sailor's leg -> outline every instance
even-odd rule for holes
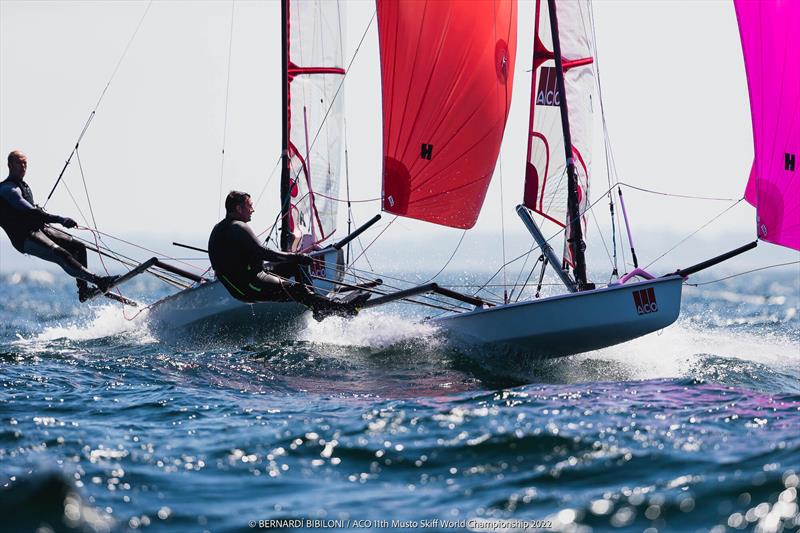
[[[59,265],[66,273],[75,278],[93,283],[97,283],[99,278],[90,272],[69,252],[57,244],[41,231],[33,231],[24,242],[24,251],[25,253]]]
[[[260,272],[248,281],[245,289],[255,301],[293,301],[282,288],[282,280],[276,276],[265,272]]]
[[[69,253],[85,270],[88,264],[87,257],[87,251],[85,245],[79,241],[73,238],[70,234],[52,227],[46,226],[42,231],[48,238],[62,248],[69,252]],[[76,278],[79,289],[86,289],[86,281],[80,278]]]
[[[271,272],[282,278],[292,278],[299,283],[310,285],[311,281],[298,263],[290,261],[271,263]]]

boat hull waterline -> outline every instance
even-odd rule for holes
[[[611,286],[590,291],[572,293],[535,300],[475,310],[470,312],[433,319],[455,342],[471,347],[500,348],[510,355],[522,355],[536,359],[556,358],[608,347],[660,330],[673,323],[679,317],[683,278],[675,275],[652,280]],[[496,355],[495,350],[484,355],[491,358]]]
[[[149,309],[148,322],[158,331],[173,331],[191,328],[205,328],[216,331],[223,329],[257,329],[263,331],[286,328],[291,322],[300,318],[308,309],[303,305],[295,302],[267,302],[247,303],[234,299],[219,281],[215,280],[187,289],[158,301]]]
[[[454,343],[476,348],[510,348],[509,353],[520,354],[537,359],[561,357],[603,348],[628,341],[666,327],[674,322],[679,316],[683,279],[678,275],[644,281],[482,309],[432,320]],[[305,306],[294,302],[263,302],[248,304],[232,298],[221,283],[213,281],[181,292],[158,302],[150,309],[149,318],[151,324],[161,331],[203,327],[218,330],[223,328],[248,326],[264,332],[286,328],[288,323],[299,319],[307,310]]]

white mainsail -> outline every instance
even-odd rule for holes
[[[344,74],[343,64],[344,4],[333,0],[289,0],[288,32],[288,72],[289,100],[288,104],[290,192],[289,230],[293,236],[292,250],[305,250],[328,239],[335,232],[342,158],[344,129],[344,96],[341,87]]]
[[[524,205],[562,227],[567,226],[567,238],[569,234],[567,206],[568,178],[560,107],[561,101],[557,83],[548,5],[547,1],[537,0],[534,27],[534,43],[530,125],[524,199]],[[590,8],[587,0],[561,0],[556,5],[560,40],[573,155],[578,178],[578,197],[579,209],[582,217],[588,205],[592,133],[592,100],[595,84],[592,51]],[[569,249],[565,246],[564,257],[570,262]]]

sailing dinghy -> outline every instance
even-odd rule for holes
[[[310,253],[315,260],[310,269],[308,281],[320,293],[336,297],[342,276],[344,246],[378,220],[372,220],[345,238],[335,242],[339,188],[343,171],[341,162],[344,127],[342,81],[345,74],[343,52],[343,3],[318,0],[287,0],[282,3],[282,123],[281,222],[279,242],[282,251]],[[267,302],[245,303],[232,297],[218,280],[197,278],[195,285],[154,303],[149,310],[149,322],[159,329],[196,327],[237,328],[247,325],[263,330],[287,326],[308,310],[298,302]]]
[[[457,337],[473,345],[501,345],[538,357],[558,357],[614,345],[666,327],[679,317],[682,284],[686,277],[756,247],[756,241],[694,266],[657,278],[638,268],[607,287],[597,288],[587,281],[582,239],[586,229],[583,218],[588,202],[591,98],[594,87],[587,1],[537,0],[531,93],[531,117],[523,205],[516,209],[542,250],[544,264],[560,264],[530,215],[529,209],[566,228],[564,255],[560,276],[570,293],[538,300],[483,308],[437,320],[440,324]],[[783,1],[755,2],[736,0],[735,4],[741,36],[750,95],[755,149],[755,158],[744,198],[756,207],[757,235],[762,240],[800,251],[800,186],[796,161],[800,154],[800,40],[796,38],[800,22],[800,3]]]
[[[545,264],[552,264],[569,293],[521,302],[479,303],[474,310],[435,318],[435,322],[453,337],[469,345],[501,347],[536,358],[564,356],[620,343],[666,327],[678,318],[683,278],[678,275],[599,288],[587,281],[583,239],[585,232],[583,217],[588,205],[592,114],[591,100],[595,85],[587,1],[536,1],[528,158],[523,205],[516,210],[542,249]],[[450,10],[439,4],[432,14],[430,4],[378,2],[384,112],[384,211],[456,228],[471,228],[477,219],[497,158],[511,92],[515,43],[515,3],[500,3],[511,15],[505,19],[489,13],[474,18],[465,4],[460,11],[452,1]],[[476,45],[491,62],[481,71],[480,53],[473,56],[469,74],[483,77],[489,94],[497,95],[497,102],[485,97],[479,100],[488,110],[469,104],[470,90],[461,86],[464,53]],[[559,259],[538,228],[529,209],[566,228],[564,260]],[[436,45],[438,62],[457,71],[434,77],[419,60],[409,67],[408,56]],[[486,43],[476,42],[474,27],[481,19],[494,26]],[[431,34],[431,43],[425,42],[425,28],[441,27],[447,21],[446,35]],[[473,144],[478,144],[486,153],[465,159],[462,153]],[[366,303],[367,307],[379,305],[395,297],[383,296]],[[401,117],[422,117],[410,129]],[[428,292],[423,288],[406,291],[405,296]],[[440,116],[448,109],[459,110],[446,117]],[[477,128],[468,121],[480,115]],[[454,100],[462,92],[467,102]]]

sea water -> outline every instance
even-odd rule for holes
[[[433,531],[796,531],[800,526],[797,494],[800,481],[800,278],[796,269],[747,275],[715,284],[685,288],[683,315],[672,327],[624,345],[533,365],[526,375],[502,376],[477,365],[416,312],[396,308],[366,311],[354,319],[305,320],[287,332],[222,341],[163,340],[133,311],[102,300],[78,306],[73,285],[60,273],[5,273],[0,286],[0,531],[156,531],[371,530],[394,529]],[[126,296],[151,297],[164,290],[144,278],[125,287]]]

